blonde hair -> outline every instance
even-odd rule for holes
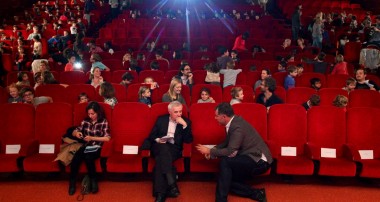
[[[179,79],[173,78],[171,81],[168,92],[169,97],[170,95],[171,100],[173,100],[177,99],[177,95],[174,90],[174,89],[178,84],[182,85],[181,81]]]
[[[231,90],[231,94],[232,98],[236,98],[238,95],[240,91],[242,91],[244,90],[240,87],[233,87]]]
[[[143,94],[147,91],[145,90],[149,90],[151,89],[145,86],[141,86],[139,89],[138,93],[139,99],[142,99],[143,98]]]
[[[341,95],[337,95],[333,101],[333,105],[337,107],[341,107],[340,108],[347,106],[348,102],[348,98],[345,96]]]
[[[10,92],[10,88],[14,88],[18,90],[19,91],[20,91],[19,87],[15,84],[17,83],[11,83],[7,88],[9,94]]]
[[[343,62],[344,60],[344,56],[340,54],[339,53],[336,57],[336,62],[339,63]]]

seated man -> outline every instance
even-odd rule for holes
[[[266,78],[265,78],[261,84],[260,89],[261,87],[261,92],[257,98],[256,102],[260,104],[262,104],[269,109],[272,105],[277,104],[281,104],[284,102],[278,96],[274,94],[274,92],[276,89],[276,82],[274,78],[270,77]]]
[[[175,171],[173,169],[172,163],[182,157],[182,151],[183,143],[191,143],[193,140],[191,129],[191,124],[190,120],[182,116],[182,109],[183,107],[181,103],[177,101],[173,101],[168,106],[169,114],[158,117],[149,137],[144,143],[143,148],[147,148],[149,144],[152,154],[155,159],[156,163],[153,173],[153,191],[157,202],[165,201],[166,197],[177,197],[180,193],[176,183]]]
[[[38,97],[34,97],[34,94],[32,88],[26,87],[21,90],[20,94],[24,101],[24,103],[31,104],[33,104],[35,108],[38,105],[44,103],[52,103],[53,101],[51,97],[43,96]]]
[[[365,69],[357,69],[355,73],[355,76],[357,81],[355,89],[366,89],[378,91],[380,90],[380,87],[374,82],[370,80],[366,80],[366,76],[367,74]]]
[[[259,201],[266,201],[265,189],[253,189],[248,185],[243,182],[253,175],[259,175],[266,172],[273,161],[270,151],[264,141],[255,129],[246,121],[240,116],[235,115],[232,106],[227,103],[221,103],[216,107],[215,114],[215,118],[219,123],[221,125],[226,127],[227,137],[222,143],[216,146],[211,149],[202,145],[196,145],[197,150],[203,154],[208,159],[218,157],[220,158],[220,172],[216,189],[216,197],[215,201],[220,202],[227,202],[228,193],[231,191],[237,195]]]

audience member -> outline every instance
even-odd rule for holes
[[[8,103],[22,103],[23,101],[22,97],[20,97],[19,90],[16,84],[14,83],[13,83],[8,86],[8,90],[10,97],[8,99]]]
[[[245,45],[246,43],[246,41],[249,37],[249,32],[244,32],[243,34],[238,36],[239,37],[236,37],[233,48],[232,49],[232,50],[239,51],[246,51],[248,50]]]
[[[232,98],[230,102],[230,105],[239,104],[237,103],[242,103],[243,101],[244,96],[243,91],[244,90],[240,87],[233,87],[231,90],[231,94]]]
[[[36,107],[40,104],[45,103],[52,103],[53,101],[51,97],[46,96],[34,97],[34,93],[32,88],[28,87],[24,87],[20,92],[20,94],[23,98],[24,103],[35,105],[33,106]]]
[[[347,91],[348,93],[348,94],[353,91],[356,87],[357,81],[353,78],[351,77],[346,80],[346,83],[345,87],[342,88],[342,89]]]
[[[150,108],[152,104],[151,99],[151,92],[150,88],[149,88],[145,86],[141,86],[139,89],[139,90],[138,94],[139,98],[138,102],[143,103],[149,106]]]
[[[340,55],[340,54],[336,56],[336,65],[334,67],[333,72],[332,70],[331,75],[341,74],[346,75],[348,75],[347,62],[344,61],[344,59],[343,55]]]
[[[173,78],[171,81],[170,86],[168,92],[164,94],[162,98],[162,102],[167,102],[178,101],[184,105],[186,106],[186,102],[182,95],[181,94],[182,87],[182,83],[180,80]]]
[[[207,88],[205,87],[201,89],[200,94],[200,99],[198,99],[197,103],[215,103],[215,101],[211,96],[211,91]]]
[[[271,77],[266,77],[261,84],[260,89],[261,87],[261,92],[258,96],[256,102],[263,105],[269,109],[272,105],[277,104],[281,104],[284,102],[274,93],[276,89],[276,83],[275,79]]]
[[[20,87],[20,88],[24,87],[28,87],[29,86],[30,88],[30,83],[28,73],[26,72],[18,72],[17,76],[17,80],[18,80],[16,84],[16,86]]]
[[[180,66],[180,70],[177,77],[182,83],[184,85],[189,86],[190,90],[191,89],[194,83],[192,71],[191,73],[191,66],[190,68],[189,64],[184,64]]]
[[[243,70],[239,69],[234,70],[235,65],[233,61],[228,61],[226,67],[228,68],[226,69],[222,69],[220,70],[220,74],[224,74],[223,87],[224,88],[228,86],[234,86],[236,83],[237,75]]]
[[[319,91],[321,89],[322,85],[321,80],[318,78],[312,78],[311,80],[310,78],[310,82],[311,88],[316,89],[314,90]]]
[[[102,59],[99,54],[93,53],[95,54],[91,54],[90,58],[90,62],[92,63],[91,71],[93,71],[94,68],[97,67],[102,71],[110,71],[110,69],[100,61],[102,61]]]
[[[308,110],[313,107],[315,106],[319,106],[320,102],[320,96],[316,94],[315,94],[311,95],[311,96],[308,101],[302,104],[303,107],[307,110]]]
[[[81,103],[88,103],[89,102],[89,98],[87,94],[83,92],[79,94],[78,97],[78,102]]]
[[[209,84],[219,85],[220,87],[220,70],[216,64],[216,63],[213,62],[205,65],[205,69],[207,72],[205,79],[205,82]]]
[[[255,90],[260,87],[260,84],[261,86],[263,80],[266,78],[271,76],[271,73],[269,69],[263,69],[261,72],[261,79],[257,80],[254,85],[254,90]]]
[[[219,69],[226,69],[228,61],[229,62],[233,62],[232,58],[229,56],[229,52],[227,48],[223,47],[221,47],[219,51],[222,55],[221,56],[217,58],[217,62],[216,63]]]
[[[86,83],[86,84],[90,84],[96,88],[101,84],[105,81],[104,80],[102,76],[101,75],[101,71],[99,67],[95,67],[91,70],[93,71],[90,71],[90,75],[89,79]]]
[[[157,82],[155,82],[155,80],[151,77],[147,77],[144,79],[144,83],[142,84],[149,84],[150,86],[150,90],[155,90],[153,89],[159,88],[159,86]]]
[[[366,89],[379,91],[380,89],[380,87],[374,81],[370,80],[366,80],[366,77],[367,73],[365,69],[357,69],[355,73],[356,81],[357,81],[355,89]]]
[[[122,85],[126,87],[126,88],[132,83],[134,78],[132,74],[128,72],[127,72],[123,74],[121,78],[123,80],[119,83]]]
[[[284,84],[285,90],[287,90],[291,88],[294,88],[295,86],[295,79],[294,79],[297,75],[297,70],[295,66],[292,65],[288,67],[288,74],[286,78],[285,79]]]
[[[118,102],[115,96],[115,90],[111,83],[107,82],[104,82],[100,84],[99,93],[99,95],[103,97],[104,99],[104,101],[103,102],[110,105],[113,109]]]
[[[75,129],[71,135],[77,138],[82,139],[86,142],[86,146],[81,147],[78,151],[76,151],[72,160],[70,167],[70,174],[69,187],[68,191],[69,195],[74,195],[76,190],[76,178],[79,171],[80,166],[84,160],[87,168],[87,173],[90,179],[90,186],[89,190],[93,193],[98,193],[98,185],[97,181],[96,172],[95,160],[100,158],[101,149],[103,142],[108,142],[111,138],[109,124],[105,116],[103,108],[96,102],[90,102],[86,108],[86,113],[88,116],[82,121],[80,126]]]
[[[348,98],[345,96],[341,95],[337,95],[333,101],[332,105],[340,108],[344,108],[342,109],[346,110],[346,107],[348,103]]]

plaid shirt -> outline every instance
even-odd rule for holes
[[[106,119],[101,120],[94,123],[87,119],[86,119],[82,121],[81,126],[78,127],[77,130],[82,132],[82,133],[84,137],[88,136],[101,137],[110,137],[109,127],[108,123]],[[103,143],[104,142],[95,141],[91,141],[86,144],[88,145],[100,145],[100,147]]]

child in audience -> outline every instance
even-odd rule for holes
[[[286,90],[287,90],[291,88],[294,88],[295,86],[295,79],[294,79],[297,75],[297,70],[295,66],[291,65],[292,66],[289,66],[288,70],[288,74],[286,78],[285,77],[284,86]]]
[[[22,71],[25,67],[27,60],[27,58],[23,47],[21,46],[19,46],[18,49],[18,51],[15,56],[15,62],[18,68],[18,71]]]
[[[313,78],[310,80],[311,88],[312,88],[316,90],[317,91],[319,91],[321,88],[321,80],[318,78]]]
[[[87,103],[89,100],[88,95],[85,93],[83,92],[79,94],[78,99],[79,103]]]
[[[234,70],[235,65],[233,61],[229,61],[228,63],[227,61],[226,69],[221,69],[220,72],[222,74],[224,74],[223,88],[227,87],[228,86],[234,86],[236,83],[237,75],[243,70],[239,69]]]
[[[152,104],[151,103],[151,93],[150,88],[149,88],[145,86],[141,86],[139,89],[138,96],[139,94],[139,99],[138,101],[147,105],[148,105],[150,108]]]
[[[159,88],[159,86],[157,82],[156,83],[152,77],[147,77],[144,79],[144,83],[142,84],[149,84],[151,85],[150,89],[153,90],[157,88]]]
[[[34,90],[38,89],[37,88],[37,87],[43,84],[42,77],[41,75],[43,74],[40,72],[38,72],[34,74],[34,81],[35,83]]]
[[[132,74],[128,72],[127,72],[123,74],[121,79],[123,80],[119,83],[122,85],[126,87],[127,87],[132,83],[134,78]]]
[[[233,87],[231,90],[231,94],[232,98],[230,102],[230,105],[239,104],[237,103],[242,103],[244,97],[243,90],[241,87]]]
[[[308,101],[302,104],[303,107],[307,110],[308,110],[313,107],[315,106],[319,106],[320,102],[320,96],[316,94],[313,94]]]
[[[17,81],[16,86],[22,87],[29,86],[30,86],[30,84],[28,74],[27,72],[20,72],[17,74],[17,78],[18,82]]]
[[[200,99],[196,102],[199,103],[215,103],[215,100],[210,96],[211,94],[209,89],[207,88],[202,88],[200,92]]]
[[[216,64],[216,63],[213,62],[205,65],[205,69],[207,72],[205,80],[206,84],[207,83],[218,85],[220,86],[220,74],[219,72],[220,70]]]
[[[23,99],[20,97],[19,92],[19,91],[16,84],[14,83],[12,83],[12,84],[8,86],[8,89],[10,96],[9,100],[8,98],[8,103],[23,103]]]
[[[286,72],[287,63],[285,61],[281,61],[278,65],[278,66],[277,69],[278,67],[278,72]]]
[[[346,107],[348,103],[348,98],[345,96],[341,95],[337,95],[333,101],[333,106],[335,106],[341,108],[343,108],[346,112]]]
[[[304,68],[302,64],[300,63],[301,64],[297,64],[296,69],[297,67],[297,76],[301,76],[303,74]]]
[[[341,89],[348,91],[347,92],[349,93],[353,91],[356,87],[356,85],[357,81],[353,78],[351,77],[347,79],[346,82],[346,86]]]
[[[115,90],[111,83],[107,82],[104,82],[100,84],[99,93],[104,99],[104,103],[108,104],[113,108],[118,102],[115,96]]]

